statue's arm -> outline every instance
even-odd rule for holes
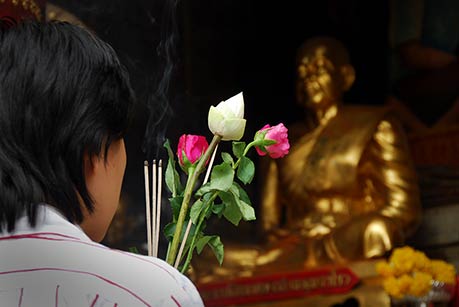
[[[367,214],[360,215],[349,223],[342,226],[339,230],[334,232],[324,240],[324,246],[328,257],[334,261],[342,261],[362,257],[369,258],[380,256],[397,245],[403,243],[406,238],[414,232],[419,224],[421,216],[421,207],[419,199],[419,191],[417,178],[413,161],[411,159],[407,138],[399,122],[391,117],[380,122],[372,139],[363,153],[359,168],[360,176],[364,181],[365,199],[364,207],[368,207]]]
[[[389,117],[381,122],[378,127],[373,139],[374,148],[371,148],[371,153],[375,167],[373,174],[375,191],[382,194],[382,203],[380,206],[379,213],[384,216],[398,221],[401,225],[406,235],[410,234],[416,229],[419,224],[421,216],[421,208],[418,181],[415,167],[411,155],[407,137],[399,121],[394,118]]]

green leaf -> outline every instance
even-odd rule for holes
[[[191,206],[190,215],[190,217],[193,223],[196,224],[202,211],[205,207],[205,203],[201,200],[199,199]]]
[[[272,145],[277,143],[277,141],[270,139],[265,139],[265,135],[267,134],[267,130],[265,130],[260,133],[256,133],[254,142],[251,144],[254,146],[267,146]]]
[[[206,194],[214,190],[216,190],[212,188],[210,181],[202,186],[195,192],[195,196],[197,197],[201,197]]]
[[[277,143],[276,141],[269,139],[264,139],[264,134],[265,136],[266,132],[261,133],[263,134],[256,134],[256,140],[253,142],[251,144],[256,147],[263,152],[266,153],[268,152],[266,148],[267,146],[272,145]]]
[[[212,213],[216,214],[220,219],[223,213],[224,207],[224,205],[222,204],[214,204],[212,208]]]
[[[197,229],[196,225],[192,223],[189,234],[187,237],[187,240],[184,249],[184,251],[188,250],[190,248],[192,239]],[[180,242],[182,242],[186,231],[186,227],[184,227],[181,235],[181,239]],[[188,221],[190,220],[186,220],[184,225],[188,225]],[[182,255],[182,257],[184,257],[186,253],[184,252]],[[199,232],[197,236],[199,237]]]
[[[133,246],[135,247],[129,247],[128,250],[129,252],[137,254],[140,254],[137,248],[138,247]]]
[[[168,157],[168,162],[166,167],[165,178],[166,185],[173,196],[180,195],[183,191],[183,187],[180,181],[180,177],[179,174],[176,169],[175,160],[175,156],[170,146],[170,142],[167,138],[163,146],[167,149]]]
[[[251,206],[249,197],[246,193],[240,186],[235,183],[234,183],[230,190],[229,191],[233,196],[236,204],[242,217],[245,221],[256,220],[254,208]]]
[[[222,152],[221,154],[223,161],[230,164],[230,165],[234,165],[234,161],[232,156],[228,153],[226,152]]]
[[[223,162],[223,163],[214,167],[213,168],[211,174],[211,188],[214,189],[221,191],[227,191],[231,186],[234,179],[234,171],[230,164]]]
[[[212,236],[204,236],[197,242],[196,246],[198,254],[200,254],[207,243],[209,245],[217,259],[220,265],[222,264],[224,257],[224,246],[219,236],[214,235]]]
[[[246,157],[242,157],[239,166],[237,170],[237,177],[245,184],[246,184],[250,183],[253,179],[255,171],[255,167],[254,163],[250,159]]]
[[[232,190],[234,189],[238,191],[236,193],[235,191],[233,192],[236,196],[237,194],[239,198],[245,202],[251,205],[252,204],[250,199],[247,193],[237,182],[233,182],[233,186],[229,189]]]
[[[171,206],[172,210],[173,217],[173,221],[176,221],[178,218],[180,211],[181,206],[183,201],[183,196],[177,196],[179,197],[174,197],[169,199],[169,202]]]
[[[269,139],[265,139],[261,141],[260,144],[262,146],[269,146],[277,143],[277,141]]]
[[[237,204],[239,208],[242,215],[242,217],[245,221],[256,220],[255,212],[254,208],[245,202],[239,199],[237,202]]]
[[[165,226],[163,232],[168,241],[172,241],[176,227],[176,222],[171,222]],[[196,230],[196,226],[192,223],[189,234],[187,238],[187,243],[185,247],[189,246],[189,245],[194,234]],[[186,231],[186,227],[183,227],[180,237],[180,243],[183,238]],[[183,225],[188,225],[189,220],[185,220]]]
[[[172,241],[172,237],[173,238],[176,226],[176,222],[172,222],[168,224],[164,227],[164,228],[163,232],[165,236],[168,240],[168,241]]]
[[[203,249],[210,240],[213,237],[211,236],[203,236],[197,241],[196,246],[196,250],[199,255],[201,253]]]
[[[237,227],[239,223],[242,218],[242,214],[241,213],[235,197],[230,193],[225,192],[221,192],[219,196],[222,200],[225,206],[225,207],[223,211],[223,216],[229,221]]]
[[[206,209],[206,212],[205,219],[208,219],[212,214],[212,208],[214,204],[213,203],[209,205],[212,207],[210,208],[211,210]]]
[[[209,244],[213,251],[220,265],[222,265],[222,264],[224,257],[224,246],[222,242],[221,241],[219,236],[212,236],[212,237],[208,244]]]
[[[238,158],[242,157],[244,150],[246,146],[246,143],[244,142],[239,142],[233,141],[232,146],[233,154]]]

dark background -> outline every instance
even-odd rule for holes
[[[356,70],[356,82],[345,97],[345,101],[360,104],[382,104],[386,95],[387,73],[387,48],[388,2],[355,0],[302,1],[206,0],[159,1],[151,0],[56,0],[52,2],[75,15],[103,39],[112,45],[130,72],[139,103],[132,127],[126,138],[128,161],[122,197],[122,206],[106,239],[106,244],[125,249],[135,246],[143,251],[145,241],[143,159],[165,158],[165,153],[161,145],[165,138],[169,138],[174,149],[179,136],[184,133],[211,136],[207,128],[207,113],[209,107],[243,90],[245,99],[247,126],[244,140],[250,140],[254,132],[267,123],[274,125],[280,122],[287,124],[302,118],[304,112],[294,103],[295,51],[305,39],[317,35],[331,35],[341,40],[349,50],[352,63]],[[256,179],[247,189],[256,208],[258,199]],[[169,212],[167,206],[163,211],[163,221],[167,219]],[[238,231],[242,231],[253,226],[242,225]]]

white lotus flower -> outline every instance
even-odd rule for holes
[[[219,103],[216,107],[212,106],[210,107],[208,115],[208,125],[210,130],[214,135],[218,135],[222,137],[222,140],[233,140],[237,141],[241,139],[245,131],[246,121],[244,118],[244,101],[242,91],[240,93],[226,100]]]

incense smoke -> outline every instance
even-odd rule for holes
[[[178,30],[176,16],[176,11],[178,0],[165,0],[161,19],[160,40],[156,50],[158,58],[158,70],[156,73],[156,80],[154,80],[152,87],[155,91],[148,97],[147,106],[149,111],[149,115],[146,127],[142,149],[145,154],[147,159],[151,160],[158,157],[159,151],[162,147],[165,140],[165,136],[167,127],[173,112],[171,101],[173,99],[171,91],[171,84],[177,63],[177,52]]]

